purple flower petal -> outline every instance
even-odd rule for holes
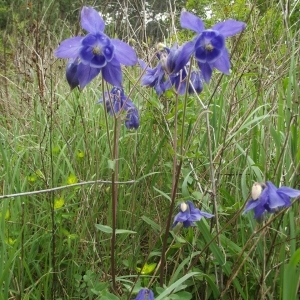
[[[82,63],[81,62],[78,66],[77,73],[78,71],[78,79],[80,86],[81,90],[99,74],[100,70],[99,68],[95,68],[88,66],[90,65],[85,65]]]
[[[230,73],[230,62],[228,52],[226,48],[225,47],[221,55],[216,61],[212,63],[213,67],[214,67],[223,73],[229,75]]]
[[[156,84],[159,85],[161,90],[161,93],[165,92],[165,91],[170,89],[172,87],[172,83],[170,79],[171,78],[167,78],[166,81],[165,81],[161,83]],[[159,95],[161,94],[156,93]]]
[[[187,74],[184,68],[177,73],[175,74],[171,74],[168,79],[171,83],[171,86],[174,85],[177,93],[181,95],[185,94],[187,82]]]
[[[142,288],[144,289],[141,289],[137,295],[138,296],[134,299],[137,300],[154,300],[154,292],[153,294],[152,290],[146,288]]]
[[[211,38],[210,42],[213,47],[218,49],[222,49],[225,45],[225,40],[223,36],[219,34],[215,35],[214,34]]]
[[[127,111],[128,111],[125,122],[125,125],[127,129],[138,129],[140,123],[139,121],[139,117],[137,108],[132,104],[134,107],[129,108]],[[129,100],[126,101],[129,102]]]
[[[175,83],[175,87],[178,94],[180,95],[184,95],[186,90],[186,87],[187,83],[185,79],[184,81],[180,81],[177,85],[177,83]],[[179,78],[181,77],[179,76],[178,76]]]
[[[75,37],[73,37],[62,41],[58,48],[55,51],[55,56],[59,58],[77,58],[79,54],[81,47],[82,47],[81,42],[83,38],[79,36]]]
[[[164,51],[159,54],[160,58],[160,62],[164,70],[169,74],[173,73],[177,59],[178,56],[180,52],[179,48],[177,43],[175,43],[171,49],[165,47],[165,51]]]
[[[189,216],[189,212],[187,211],[183,212],[180,212],[175,216],[174,221],[177,222],[184,222],[184,221],[188,220]]]
[[[163,83],[162,85],[160,84],[156,84],[154,87],[155,91],[158,96],[162,95],[166,90],[166,88],[165,90]]]
[[[142,86],[146,86],[153,87],[155,85],[155,81],[157,78],[158,77],[149,72],[148,74],[148,72],[146,73],[145,73],[141,79],[141,84]]]
[[[100,69],[104,67],[108,62],[103,55],[93,55],[95,56],[91,59],[90,64],[90,66],[96,68],[100,68]]]
[[[190,41],[181,46],[178,50],[179,52],[175,62],[175,67],[173,71],[175,73],[179,72],[188,62],[190,59],[190,58],[194,51],[194,42],[192,41]]]
[[[154,300],[154,294],[152,290],[148,290],[148,300]]]
[[[291,206],[292,202],[291,204],[291,200],[290,197],[285,194],[281,194],[277,189],[277,193],[284,203],[284,205],[282,206],[287,207]]]
[[[198,62],[198,65],[202,73],[203,78],[207,84],[208,82],[209,84],[210,79],[212,75],[212,68],[208,63],[204,63]]]
[[[265,206],[259,205],[255,207],[254,210],[254,218],[259,222],[263,221],[264,218],[266,213],[266,209],[263,207]]]
[[[183,223],[183,227],[187,228],[193,226],[195,226],[195,223],[189,220],[188,220],[184,222]]]
[[[146,299],[147,294],[145,293],[147,293],[147,289],[144,289],[140,290],[140,291],[137,296],[135,300],[142,300]]]
[[[269,189],[265,187],[264,187],[259,197],[259,199],[258,199],[261,204],[262,205],[266,205],[267,202],[268,204],[269,198]]]
[[[81,12],[81,24],[82,28],[91,33],[95,34],[99,32],[103,32],[105,28],[105,24],[103,20],[97,11],[91,7],[88,7],[84,6]]]
[[[143,61],[144,60],[138,59],[138,64],[139,62],[140,66],[143,70],[147,68],[150,68],[146,66],[148,65]]]
[[[242,31],[246,26],[247,25],[243,22],[238,21],[231,19],[218,23],[211,28],[213,30],[219,31],[224,37],[227,37],[232,36]]]
[[[203,85],[200,73],[200,71],[192,71],[191,74],[190,78],[190,82],[188,92],[191,94],[195,93],[194,92],[194,90],[199,94],[203,89]],[[194,88],[193,90],[192,85]]]
[[[107,64],[102,70],[102,75],[105,80],[109,83],[117,87],[121,87],[122,85],[122,73],[120,63],[114,57],[112,61],[107,63]]]
[[[157,94],[157,95],[161,95],[166,89],[171,87],[170,82],[168,78],[165,82],[164,80],[164,71],[160,62],[154,69],[149,68],[142,60],[139,60],[139,62],[140,66],[145,70],[146,67],[146,70],[144,74],[141,79],[141,85],[144,86],[154,87]]]
[[[104,47],[103,46],[102,53],[103,51],[103,55],[108,63],[109,62],[113,59],[113,58],[115,54],[114,47],[115,49],[114,45],[110,44],[112,45],[108,45]]]
[[[189,220],[194,222],[195,221],[199,221],[202,217],[200,213],[200,210],[199,209],[195,209],[193,212],[193,213],[190,214]]]
[[[206,218],[210,218],[214,217],[214,215],[206,212],[200,211],[201,216],[205,217]]]
[[[186,11],[183,11],[181,14],[180,19],[181,27],[184,28],[192,30],[198,33],[201,33],[205,28],[203,23],[202,20],[193,14]]]
[[[82,62],[82,63],[87,64],[89,64],[94,57],[95,56],[92,51],[92,48],[90,47],[82,47],[80,53],[80,58]],[[101,54],[101,56],[104,60],[104,64],[106,63],[105,59]],[[98,66],[101,67],[103,66]]]
[[[252,199],[248,201],[244,210],[243,214],[244,214],[250,210],[253,209],[259,205],[260,205],[260,201],[258,200],[252,200]]]
[[[115,46],[115,51],[114,49],[115,56],[120,63],[124,65],[131,66],[136,64],[138,60],[135,52],[132,47],[128,45],[128,44],[117,39],[111,39],[112,44]]]
[[[78,86],[79,84],[77,68],[78,69],[79,60],[78,58],[74,59],[73,58],[69,59],[66,69],[66,78],[71,89],[71,90]]]
[[[273,209],[285,206],[286,203],[282,197],[281,198],[279,194],[277,194],[277,188],[271,182],[267,182],[269,198],[269,200],[268,204],[271,209]]]
[[[190,201],[186,201],[186,202],[188,205],[191,212],[194,212],[192,211],[197,210],[194,205],[193,202]]]
[[[179,222],[178,221],[174,221],[174,223],[173,223],[171,228],[174,228]]]
[[[300,196],[300,190],[298,190],[288,187],[283,186],[277,189],[277,193],[281,195],[282,194],[284,194],[292,198],[294,198]]]
[[[89,34],[83,38],[81,44],[84,46],[88,46],[93,47],[97,45],[97,42],[99,38],[100,40],[100,35],[90,34]]]

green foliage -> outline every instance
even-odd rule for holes
[[[292,299],[296,299],[298,291],[299,286],[300,272],[299,268],[300,258],[300,247],[292,256],[290,261],[289,263],[284,265],[283,286],[283,294],[282,299],[285,300]]]
[[[219,21],[229,17],[249,22],[232,57],[232,75],[221,77],[216,71],[210,85],[206,85],[200,96],[209,111],[204,113],[197,97],[189,96],[185,105],[184,98],[179,99],[178,110],[174,109],[175,93],[171,92],[158,99],[151,90],[135,86],[130,97],[139,108],[142,123],[138,131],[128,131],[122,124],[119,139],[119,155],[117,159],[111,157],[108,136],[113,136],[113,118],[109,118],[107,132],[103,106],[95,104],[102,95],[101,81],[96,80],[81,92],[76,89],[70,92],[64,77],[65,63],[53,57],[53,51],[61,40],[80,30],[77,25],[78,14],[81,2],[65,0],[38,2],[28,8],[22,1],[0,2],[0,27],[8,23],[1,42],[0,101],[0,195],[59,188],[51,191],[0,199],[0,299],[133,299],[141,287],[150,287],[155,293],[157,299],[280,299],[294,299],[299,284],[299,204],[297,200],[287,212],[272,215],[276,218],[264,228],[266,223],[256,224],[251,213],[241,216],[241,211],[254,181],[272,180],[275,184],[299,188],[300,145],[299,128],[299,37],[295,34],[297,9],[292,12],[289,28],[283,19],[281,10],[276,1],[259,2],[248,19],[252,3],[238,0],[230,4],[226,1],[178,1],[177,14],[183,6],[204,16],[208,7],[212,10],[212,18],[204,21],[207,28]],[[174,227],[165,237],[164,229],[170,207],[174,156],[183,159],[176,196],[176,203],[190,199],[204,211],[213,212],[212,198],[216,196],[218,216],[212,219],[210,225],[203,219],[193,228]],[[117,169],[119,181],[126,182],[118,185],[117,228],[115,255],[117,291],[111,290],[112,186],[108,183]],[[132,32],[142,33],[136,16],[139,11],[133,10],[128,26],[108,26],[117,35],[134,39],[140,56],[150,56],[151,49],[142,47],[142,40]],[[128,92],[140,75],[140,70],[134,67],[126,70],[124,87]],[[162,287],[158,279],[163,239],[167,240],[165,277]],[[183,152],[173,150],[176,116],[179,135],[177,139],[178,148],[183,147]],[[194,34],[180,29],[176,36],[183,42]],[[210,168],[212,162],[216,194],[213,195]],[[235,37],[227,43],[231,51],[239,38]],[[209,138],[206,125],[208,121],[212,133]],[[176,40],[174,33],[166,43]],[[155,40],[155,34],[148,39]]]
[[[8,19],[9,12],[9,8],[6,2],[4,1],[0,1],[0,30],[4,30],[6,27]]]

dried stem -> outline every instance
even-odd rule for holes
[[[35,191],[18,193],[5,195],[0,196],[0,200],[5,199],[19,197],[25,196],[29,196],[44,193],[48,193],[60,190],[77,187],[78,186],[90,185],[97,184],[112,184],[112,181],[102,180],[95,180],[93,181],[85,181],[78,183],[57,187],[41,190],[37,190]],[[138,182],[140,180],[133,180],[129,181],[115,181],[114,184],[133,184]]]

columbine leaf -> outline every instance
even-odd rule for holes
[[[105,233],[113,234],[112,233],[113,231],[111,227],[106,225],[99,224],[95,224],[95,227],[99,230]],[[133,234],[137,233],[135,231],[120,229],[116,229],[116,234]]]

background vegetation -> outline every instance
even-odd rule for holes
[[[253,182],[270,180],[278,186],[285,185],[300,189],[299,82],[299,1],[220,1],[69,1],[2,1],[0,5],[1,50],[0,65],[0,194],[5,195],[70,186],[48,192],[0,198],[0,299],[131,299],[141,286],[150,287],[160,299],[296,299],[299,277],[300,208],[297,199],[292,207],[273,216],[261,224],[256,224],[252,214],[241,214]],[[232,58],[232,75],[224,76],[215,72],[213,79],[199,96],[209,110],[210,135],[207,131],[203,110],[196,97],[188,97],[186,119],[182,124],[183,104],[178,105],[178,127],[183,129],[184,141],[187,145],[177,191],[177,202],[190,199],[205,211],[213,212],[213,199],[217,201],[217,217],[209,222],[202,220],[195,227],[169,233],[164,285],[159,284],[158,273],[165,224],[169,209],[172,185],[173,137],[175,122],[174,95],[171,91],[160,98],[151,90],[136,85],[130,97],[139,108],[141,125],[137,131],[129,131],[122,125],[119,143],[119,181],[135,181],[119,185],[117,228],[137,232],[117,235],[116,255],[117,291],[111,291],[110,236],[99,224],[111,226],[111,185],[103,182],[74,185],[98,180],[111,181],[110,156],[103,107],[95,104],[101,96],[101,79],[96,80],[81,92],[74,90],[70,92],[64,75],[66,62],[55,58],[52,52],[64,38],[82,33],[78,20],[82,5],[93,5],[108,22],[106,32],[131,43],[141,58],[148,61],[154,52],[154,45],[161,40],[170,46],[176,39],[181,43],[193,35],[178,26],[181,8],[191,9],[204,19],[207,28],[220,20],[232,18],[248,23],[242,38],[234,37],[228,43]],[[133,87],[141,74],[138,67],[124,69],[126,91]],[[109,133],[113,131],[113,120],[109,120]],[[211,164],[214,172],[210,174]]]

